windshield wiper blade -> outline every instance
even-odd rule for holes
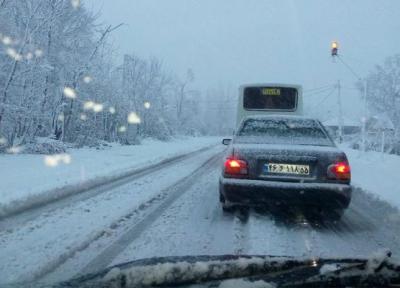
[[[367,267],[372,267],[367,265],[369,260],[365,259],[316,259],[269,256],[239,256],[225,255],[223,256],[169,257],[152,259],[145,261],[136,261],[114,267],[94,275],[84,276],[66,283],[62,287],[79,287],[84,283],[86,287],[97,287],[100,282],[103,287],[108,287],[105,282],[117,287],[154,287],[186,285],[197,283],[205,283],[243,278],[256,281],[261,280],[270,283],[275,283],[279,286],[300,286],[315,283],[328,283],[333,279],[346,280],[345,271],[349,271],[357,275]],[[384,261],[379,266],[385,265],[395,271],[399,271],[400,266]],[[332,272],[328,271],[321,276],[321,269],[327,265],[336,265]]]
[[[344,287],[349,286],[386,287],[392,285],[400,285],[400,264],[390,262],[391,252],[386,250],[374,254],[371,258],[365,259],[360,259],[355,261],[331,260],[322,260],[318,266],[318,273],[314,273],[314,275],[307,275],[307,271],[303,270],[298,271],[304,276],[296,280],[291,280],[285,276],[285,280],[280,282],[279,286],[300,287],[305,285],[310,286],[319,286]],[[276,279],[262,279],[277,283]],[[292,274],[289,278],[293,278]]]
[[[311,265],[311,260],[298,260],[292,257],[266,256],[247,256],[224,255],[220,256],[201,256],[171,257],[147,259],[135,261],[116,266],[95,274],[87,275],[62,283],[59,287],[79,287],[84,283],[85,287],[96,287],[100,285],[103,287],[157,287],[186,285],[196,283],[202,283],[232,279],[243,278],[291,269],[294,267]],[[104,285],[105,281],[111,285]]]

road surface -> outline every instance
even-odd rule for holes
[[[400,212],[388,204],[377,199],[359,189],[355,189],[352,203],[340,222],[326,222],[311,218],[296,210],[273,213],[261,210],[243,209],[230,214],[223,213],[218,201],[218,177],[221,164],[223,147],[212,147],[144,173],[139,173],[121,182],[113,183],[93,190],[81,196],[64,199],[0,221],[0,284],[18,281],[56,281],[68,279],[83,273],[88,273],[122,262],[155,256],[170,256],[224,254],[256,254],[328,257],[368,256],[380,249],[389,248],[395,256],[400,254]]]

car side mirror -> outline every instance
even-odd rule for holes
[[[232,139],[223,139],[222,142],[223,145],[229,145],[231,143]]]

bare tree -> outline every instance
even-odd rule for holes
[[[183,112],[184,103],[186,99],[193,91],[189,90],[188,85],[194,81],[194,74],[192,70],[188,69],[184,80],[182,81],[178,80],[176,84],[177,85],[176,100],[176,104],[177,110],[176,108],[177,117],[178,121],[181,121]]]

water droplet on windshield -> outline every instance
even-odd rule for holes
[[[64,92],[65,97],[72,99],[76,99],[77,96],[75,90],[73,88],[69,87],[64,87],[63,94]]]
[[[141,123],[141,119],[140,118],[135,112],[131,112],[128,116],[128,123],[133,124],[139,124]]]
[[[71,0],[71,4],[74,9],[78,9],[80,6],[80,0]]]

